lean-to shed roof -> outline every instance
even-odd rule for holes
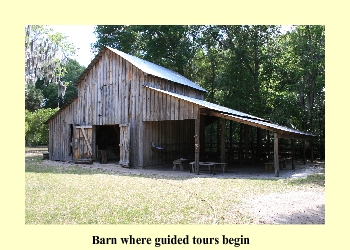
[[[208,114],[239,122],[253,126],[259,127],[271,131],[276,132],[291,138],[299,138],[304,139],[315,136],[314,135],[294,129],[293,129],[275,124],[268,120],[264,119],[241,112],[225,107],[202,100],[186,96],[155,88],[144,85],[144,87],[181,99],[195,104],[199,105],[202,110],[204,110],[203,113],[208,113]]]

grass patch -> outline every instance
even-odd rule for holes
[[[288,182],[292,185],[307,185],[324,187],[325,185],[325,174],[323,173],[316,173],[318,174],[313,174],[308,176],[304,178],[294,179],[293,179]]]
[[[303,180],[265,180],[210,178],[180,178],[156,176],[145,176],[116,173],[90,169],[88,164],[85,169],[81,166],[47,165],[42,161],[42,156],[32,156],[26,157],[25,192],[25,224],[248,224],[252,222],[252,218],[244,211],[244,200],[250,197],[255,197],[259,195],[294,190],[298,190],[319,181],[307,178]],[[320,178],[315,176],[309,178]]]

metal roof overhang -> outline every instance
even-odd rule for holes
[[[234,110],[215,104],[202,100],[197,99],[163,90],[162,90],[144,85],[144,87],[163,93],[167,94],[174,97],[196,104],[200,106],[200,114],[214,116],[241,123],[257,127],[277,133],[279,138],[300,139],[310,139],[316,136],[311,134],[297,130],[275,124],[268,120],[264,119],[241,112]]]

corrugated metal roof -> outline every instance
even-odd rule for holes
[[[149,74],[165,79],[184,85],[188,86],[201,91],[206,92],[207,92],[205,89],[181,75],[176,72],[155,64],[150,62],[131,55],[125,53],[121,51],[107,47],[109,49],[115,53],[119,55],[141,70],[148,74]]]
[[[205,101],[174,93],[168,91],[162,90],[144,85],[144,86],[153,90],[161,92],[192,103],[199,105],[203,108],[209,109],[230,117],[243,121],[256,124],[257,126],[261,126],[269,128],[273,131],[277,130],[283,132],[295,134],[303,136],[314,136],[314,135],[286,127],[275,124],[268,120],[264,119],[254,116],[225,107]]]

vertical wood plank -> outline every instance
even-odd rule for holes
[[[128,90],[126,82],[126,69],[127,71],[126,64],[127,66],[126,60],[122,59],[122,95],[122,104],[123,102],[122,111],[122,124],[127,123],[127,121],[126,119],[128,114],[127,97],[127,92]]]
[[[142,121],[146,121],[147,119],[147,108],[148,110],[147,103],[147,88],[145,87],[141,87],[140,85],[140,92],[142,96],[141,98],[142,100],[142,104],[141,102],[139,108],[142,109]],[[143,78],[141,78],[141,82],[140,82],[141,84],[144,80],[144,76],[139,76]]]
[[[295,141],[293,138],[291,141],[291,147],[292,153],[291,151],[292,155],[292,170],[295,170],[295,147],[294,145]]]
[[[93,85],[93,95],[94,97],[93,102],[94,104],[92,108],[93,108],[93,124],[97,125],[98,123],[98,103],[97,92],[98,94],[96,79],[96,64],[92,67]]]
[[[148,121],[152,120],[150,119],[151,117],[151,90],[148,88],[146,88],[147,103],[146,108],[147,106],[147,111],[146,109],[147,115],[146,120]]]
[[[118,69],[118,124],[124,123],[122,121],[122,110],[123,105],[122,98],[122,79],[121,81],[122,73],[122,60],[120,56],[118,54],[117,59],[118,65],[117,63]]]

